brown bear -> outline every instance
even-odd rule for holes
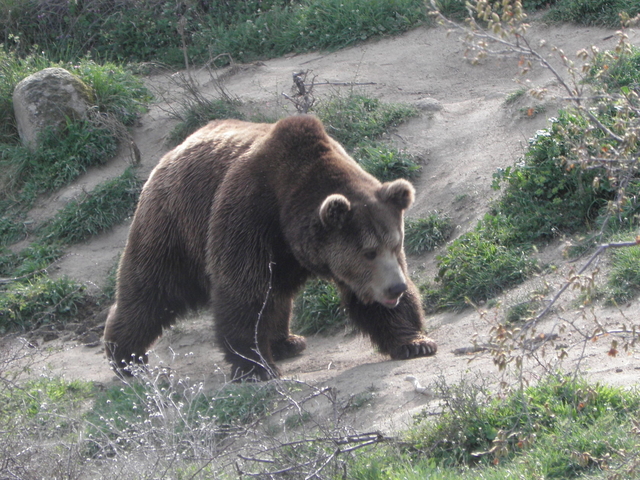
[[[118,271],[116,300],[107,319],[104,338],[110,360],[119,373],[127,362],[146,362],[146,350],[177,317],[190,310],[210,303],[215,319],[217,341],[231,364],[234,378],[249,377],[267,379],[280,375],[273,361],[299,354],[307,346],[303,337],[292,335],[289,328],[293,300],[308,278],[314,276],[335,281],[351,320],[381,351],[395,359],[432,355],[437,351],[436,343],[421,333],[423,315],[418,291],[408,277],[403,246],[403,212],[413,203],[414,189],[405,179],[382,184],[364,170],[325,131],[320,121],[311,116],[293,116],[272,124],[257,124],[233,120],[215,121],[202,128],[162,158],[143,188]]]

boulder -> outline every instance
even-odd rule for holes
[[[63,68],[47,68],[25,78],[14,88],[13,99],[14,112],[20,138],[23,144],[32,150],[37,147],[39,135],[48,127],[57,128],[64,126],[68,118],[82,118],[93,102],[92,90],[78,78]]]

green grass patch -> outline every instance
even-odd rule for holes
[[[91,383],[78,380],[68,380],[58,377],[54,378],[41,378],[37,380],[30,380],[19,388],[6,388],[0,389],[0,424],[7,424],[26,419],[33,419],[44,414],[50,414],[54,409],[57,414],[71,413],[82,403],[93,394],[93,387]]]
[[[97,59],[125,62],[139,62],[154,61],[176,66],[184,66],[183,46],[194,63],[203,63],[221,54],[230,54],[235,61],[246,62],[260,58],[279,57],[285,53],[340,48],[375,37],[401,33],[427,20],[426,9],[422,0],[248,0],[240,2],[217,1],[193,4],[188,8],[178,2],[158,2],[151,0],[127,0],[116,3],[105,0],[89,0],[81,5],[71,4],[34,3],[23,0],[18,0],[0,5],[0,28],[5,34],[8,45],[24,54],[37,46],[54,59],[66,61],[82,57],[88,52]]]
[[[96,126],[87,121],[68,121],[63,131],[46,130],[42,138],[42,144],[34,154],[24,152],[23,158],[27,165],[22,169],[25,180],[23,190],[23,194],[29,199],[40,193],[56,190],[74,180],[90,166],[103,164],[115,155],[117,148],[117,141],[109,129]]]
[[[502,217],[499,221],[511,224],[511,233],[504,240],[509,246],[549,240],[562,234],[571,234],[591,225],[603,205],[613,197],[615,191],[609,184],[601,169],[583,169],[575,157],[572,148],[578,142],[586,127],[584,119],[567,111],[561,111],[548,128],[540,131],[531,140],[523,161],[511,167],[499,170],[494,176],[494,188],[502,188],[502,195],[492,208],[495,217]],[[596,185],[594,180],[599,174],[605,178]]]
[[[606,283],[596,294],[600,297],[604,297],[607,303],[612,304],[620,304],[628,301],[636,297],[640,291],[640,270],[637,265],[640,265],[640,247],[635,246],[623,248],[613,249],[610,253],[610,261],[611,263],[607,278]],[[636,237],[628,237],[623,241],[630,241]]]
[[[438,212],[432,212],[425,218],[412,219],[410,218],[405,219],[405,233],[404,244],[406,253],[410,255],[418,255],[433,250],[437,247],[445,244],[453,231],[453,225],[449,216],[443,215]]]
[[[527,89],[523,88],[521,88],[509,93],[505,96],[504,105],[507,106],[515,104],[516,102],[525,97],[527,93]]]
[[[496,480],[508,478],[532,480],[539,478],[559,479],[582,478],[601,478],[603,472],[622,478],[638,478],[633,472],[633,461],[629,464],[625,456],[637,448],[637,438],[634,433],[633,420],[640,412],[640,397],[637,392],[550,375],[537,385],[501,398],[493,396],[486,390],[465,382],[450,386],[441,381],[437,388],[442,398],[442,414],[434,418],[418,415],[416,426],[411,429],[400,446],[395,445],[359,456],[349,464],[349,478],[360,479],[474,479]]]
[[[0,246],[9,245],[21,239],[26,235],[27,231],[25,224],[14,217],[0,216]]]
[[[110,387],[97,396],[92,409],[86,414],[87,442],[85,453],[92,456],[107,452],[111,454],[116,449],[128,449],[145,445],[168,448],[172,451],[184,453],[190,449],[190,442],[197,438],[212,440],[223,438],[236,429],[266,415],[275,404],[277,393],[274,384],[256,383],[230,384],[211,394],[204,394],[201,384],[191,384],[183,379],[175,383],[168,383],[152,377],[148,377],[143,373],[143,381],[124,386]]]
[[[54,280],[45,276],[39,275],[23,281],[8,284],[0,293],[0,334],[12,330],[30,330],[45,324],[62,323],[75,317],[79,310],[86,300],[85,287],[66,277]]]
[[[51,244],[59,243],[66,244],[73,244],[109,229],[133,214],[142,185],[141,181],[137,178],[133,169],[129,168],[120,176],[100,184],[92,191],[84,195],[79,199],[70,202],[56,214],[54,218],[39,231],[39,235],[43,242]]]
[[[36,241],[26,247],[18,253],[14,253],[7,250],[0,255],[0,272],[3,276],[20,278],[30,276],[36,273],[41,273],[62,255],[62,248],[61,244],[43,243]]]
[[[554,22],[562,22],[604,27],[617,28],[621,27],[619,12],[625,12],[632,17],[640,13],[640,4],[634,0],[562,0],[556,1],[552,9],[543,16],[544,20]]]
[[[509,306],[506,311],[505,322],[512,324],[530,320],[541,308],[541,302],[536,300],[528,300]]]
[[[383,182],[391,181],[400,178],[408,179],[416,176],[420,171],[422,167],[418,164],[413,156],[401,150],[387,146],[378,142],[370,142],[369,145],[357,147],[353,154],[363,169],[378,179]]]
[[[400,178],[410,178],[416,176],[422,168],[412,156],[400,150],[382,144],[379,139],[382,135],[418,113],[414,107],[405,104],[385,103],[362,94],[352,93],[346,95],[338,95],[319,103],[314,110],[323,123],[327,132],[347,149],[366,171],[382,181],[388,181]]]
[[[352,93],[347,95],[337,95],[320,103],[314,110],[325,126],[327,132],[347,149],[351,150],[366,145],[368,140],[373,140],[410,118],[417,115],[417,110],[413,107],[405,104],[393,103],[386,103],[359,93]]]
[[[347,320],[346,314],[341,304],[340,296],[336,286],[332,283],[322,280],[314,280],[308,283],[302,294],[296,299],[294,309],[294,317],[293,328],[296,333],[303,335],[309,335],[323,332],[327,333],[345,325]]]
[[[152,99],[151,93],[144,85],[143,81],[125,68],[114,63],[108,62],[99,64],[87,58],[73,64],[62,64],[63,68],[67,68],[71,73],[78,76],[88,86],[92,89],[98,111],[104,114],[111,115],[124,125],[131,126],[139,116],[147,110],[147,105]]]
[[[463,235],[451,243],[443,254],[438,256],[438,272],[435,279],[439,286],[437,304],[439,308],[447,308],[460,309],[465,307],[468,302],[476,303],[495,297],[506,289],[519,284],[535,271],[537,267],[536,261],[529,257],[526,250],[516,247],[507,247],[488,235],[481,222],[475,230]]]

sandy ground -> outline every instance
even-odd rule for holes
[[[390,135],[389,140],[422,158],[423,172],[414,182],[418,198],[408,216],[419,217],[434,209],[449,214],[457,226],[455,236],[473,228],[496,194],[490,187],[494,171],[512,164],[521,156],[529,138],[545,125],[559,103],[550,99],[543,114],[529,118],[520,110],[535,104],[531,98],[509,108],[504,105],[505,95],[520,88],[515,79],[518,75],[518,58],[490,58],[477,66],[464,59],[464,47],[455,33],[449,36],[444,29],[417,29],[396,38],[382,39],[337,52],[296,55],[221,71],[226,89],[244,102],[275,113],[293,111],[281,94],[290,92],[292,71],[311,70],[317,82],[355,82],[372,84],[354,87],[381,100],[414,104],[423,112]],[[527,298],[527,292],[548,286],[547,300],[560,287],[571,267],[562,257],[562,239],[542,252],[543,260],[557,265],[556,274],[533,279],[500,299],[502,307],[441,313],[427,317],[426,331],[440,344],[437,357],[394,362],[374,351],[367,340],[348,331],[308,338],[308,349],[302,356],[280,363],[284,375],[319,386],[332,385],[343,398],[369,391],[370,402],[358,410],[356,424],[367,429],[395,429],[406,425],[411,415],[435,400],[417,392],[404,378],[412,374],[424,385],[431,385],[441,376],[453,382],[465,376],[496,382],[502,377],[489,354],[455,355],[452,350],[488,340],[491,328],[504,317],[504,308]],[[640,378],[640,353],[634,349],[609,357],[610,339],[589,342],[584,351],[577,330],[560,328],[569,323],[594,326],[594,317],[610,328],[637,323],[640,301],[636,300],[618,310],[599,308],[581,313],[568,293],[539,331],[559,333],[557,343],[571,348],[563,367],[572,369],[581,358],[581,367],[592,378],[620,385],[635,385]],[[219,349],[214,345],[211,315],[204,311],[181,322],[156,344],[151,364],[170,365],[177,374],[215,386],[223,382],[228,371]],[[112,384],[118,381],[108,368],[99,340],[101,323],[87,331],[80,323],[48,337],[41,332],[30,339],[44,354],[31,371]],[[145,178],[166,150],[165,139],[175,122],[168,113],[179,104],[180,94],[173,76],[157,74],[146,80],[159,99],[132,132],[142,156],[139,174]],[[86,283],[90,289],[100,287],[126,242],[129,223],[125,223],[71,250],[56,266],[55,275],[65,274]],[[538,26],[529,33],[535,45],[544,38],[548,46],[542,49],[558,66],[550,46],[559,46],[572,59],[577,50],[594,44],[603,49],[612,49],[617,43],[612,31],[595,28]],[[44,201],[31,214],[35,221],[45,218],[74,196],[119,173],[131,163],[127,151],[106,165],[92,170],[69,187]],[[436,252],[409,260],[416,283],[433,277]],[[527,77],[531,85],[555,88],[550,72],[536,65]],[[205,94],[215,94],[215,83],[206,71],[193,73]],[[321,98],[352,87],[319,84],[314,91]],[[557,355],[553,345],[538,350],[543,362],[552,362]],[[540,367],[534,360],[528,362],[527,378],[535,379]],[[631,41],[640,46],[639,31],[628,31]],[[21,340],[15,336],[4,338],[5,348]]]

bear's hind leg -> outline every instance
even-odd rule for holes
[[[111,365],[115,370],[117,374],[129,375],[131,369],[126,367],[132,363],[143,365],[147,363],[147,351],[157,339],[161,336],[163,329],[171,325],[177,316],[182,314],[186,311],[186,307],[183,303],[175,301],[171,304],[165,296],[164,301],[156,300],[148,301],[146,295],[129,295],[121,291],[115,304],[111,308],[105,326],[104,336],[105,350]]]

